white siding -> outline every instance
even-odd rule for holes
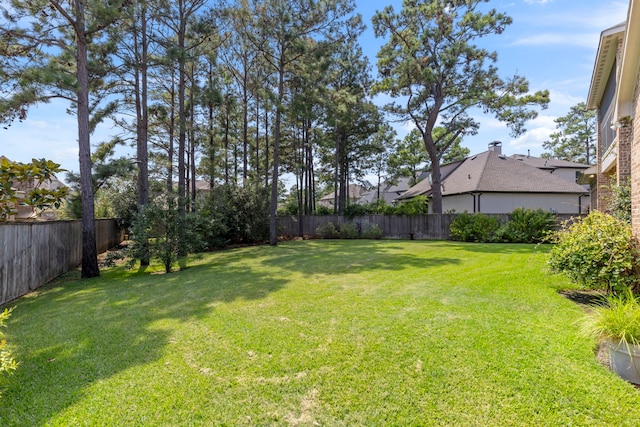
[[[562,214],[573,214],[586,213],[589,205],[589,196],[584,196],[581,198],[582,208],[580,212],[579,200],[579,196],[575,194],[542,194],[520,193],[483,193],[479,198],[479,212],[486,213],[510,213],[517,208],[523,207],[529,209],[542,209],[546,211],[551,211]],[[474,213],[474,197],[470,194],[463,194],[443,197],[443,212],[452,212],[461,213],[466,211],[470,213]],[[478,207],[476,203],[476,211],[478,211]]]

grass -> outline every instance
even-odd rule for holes
[[[100,278],[82,281],[68,277],[12,304],[17,306],[8,323],[7,338],[21,365],[14,375],[3,378],[0,417],[1,426],[196,426],[200,425],[363,426],[403,426],[432,425],[495,426],[635,425],[640,417],[640,392],[601,366],[594,356],[594,341],[581,336],[576,321],[584,315],[581,308],[556,293],[569,282],[544,272],[548,247],[405,241],[302,241],[212,253],[189,261],[189,269],[166,275],[116,269],[105,270]]]

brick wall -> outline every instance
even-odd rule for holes
[[[636,119],[632,120],[628,127],[630,131],[631,147],[631,188],[632,210],[632,226],[635,237],[640,239],[640,118],[640,90],[640,74],[639,72],[635,91],[633,112]]]

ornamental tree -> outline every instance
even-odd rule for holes
[[[0,221],[4,221],[9,217],[16,214],[18,205],[23,204],[31,207],[33,211],[37,209],[59,208],[67,195],[68,187],[53,189],[44,188],[44,184],[54,178],[56,173],[64,171],[58,164],[50,160],[42,159],[34,159],[29,163],[14,162],[2,157],[0,161]],[[19,190],[23,191],[25,195],[19,195]]]
[[[548,91],[530,92],[528,81],[519,74],[509,78],[500,78],[496,64],[498,55],[476,45],[484,37],[501,34],[512,21],[510,17],[493,9],[484,12],[481,6],[489,0],[457,0],[453,1],[431,0],[404,0],[402,8],[398,13],[390,6],[376,13],[372,21],[376,37],[389,37],[377,55],[380,79],[374,87],[374,92],[387,94],[397,100],[384,107],[388,112],[402,120],[413,122],[420,133],[432,166],[432,212],[442,213],[442,200],[440,162],[444,153],[459,138],[477,133],[480,125],[470,114],[478,109],[484,113],[490,113],[510,127],[513,137],[523,133],[525,122],[536,117],[535,105],[545,109],[549,101]],[[436,134],[436,125],[444,128],[444,132]]]

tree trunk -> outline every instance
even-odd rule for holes
[[[137,117],[136,130],[137,136],[136,141],[137,151],[136,151],[138,171],[137,185],[138,205],[138,210],[148,204],[148,104],[148,77],[147,73],[148,69],[147,62],[148,51],[147,32],[146,3],[142,1],[140,21],[141,25],[140,32],[141,40],[139,64],[135,74],[136,96],[136,113]],[[141,266],[148,266],[150,262],[148,255],[144,255],[140,260]],[[146,249],[142,253],[147,254]],[[137,54],[138,50],[136,47],[135,51]],[[137,34],[134,39],[137,41]]]
[[[276,107],[275,129],[274,134],[273,161],[273,171],[270,211],[270,246],[277,246],[277,224],[276,222],[278,195],[279,165],[279,151],[281,124],[281,116],[282,104],[284,97],[284,79],[285,67],[283,62],[281,59],[279,70],[278,93],[278,101]]]
[[[84,1],[76,0],[75,5],[76,20],[75,29],[77,40],[77,79],[78,83],[77,92],[77,110],[78,132],[80,177],[82,208],[82,263],[81,278],[87,278],[97,277],[100,273],[97,258],[96,235],[95,229],[94,206],[89,121],[89,83],[88,60],[88,46],[85,32],[84,9]]]

